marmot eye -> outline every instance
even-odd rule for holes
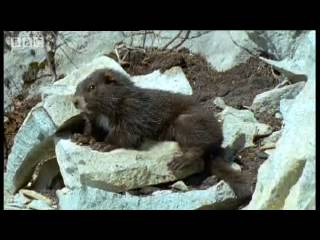
[[[94,86],[93,84],[89,86],[89,90],[91,91],[91,90],[95,89],[95,84]]]

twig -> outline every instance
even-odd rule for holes
[[[145,46],[146,38],[147,34],[147,30],[146,32],[145,30],[143,38],[143,43],[142,48],[146,47]]]
[[[241,107],[248,110],[251,110],[251,107],[250,106],[242,105]]]
[[[61,50],[63,53],[74,67],[77,69],[79,68],[76,66],[76,65],[68,55],[62,47],[61,46]]]
[[[240,45],[233,39],[230,31],[228,31],[228,32],[230,36],[230,38],[235,45],[240,48],[244,50],[255,58],[258,59],[259,59],[259,55],[258,57],[257,54],[255,54],[249,50],[250,49],[244,47]]]
[[[275,79],[279,80],[279,76],[275,74],[274,70],[272,66],[273,65],[270,65],[271,73]]]
[[[57,49],[64,44],[70,49],[78,53],[80,53],[82,52],[70,46],[69,45],[65,39],[63,35],[59,34],[59,36],[61,36],[60,38],[63,43],[61,44],[60,44],[55,48]],[[59,37],[52,31],[51,32],[55,35],[56,39]]]
[[[48,64],[49,67],[51,72],[54,77],[54,81],[58,80],[57,79],[57,76],[53,66],[50,58],[49,55],[47,47],[47,38],[46,40],[47,33],[44,31],[42,31],[43,40],[44,44],[44,48]]]
[[[114,49],[114,51],[117,57],[118,61],[119,64],[121,60],[118,52],[117,47]]]
[[[210,32],[211,32],[211,30],[207,30],[209,31],[206,31],[202,33],[197,33],[199,34],[188,38],[188,40],[200,37]]]
[[[172,48],[172,49],[176,49],[182,45],[188,38],[190,34],[191,30],[188,30],[186,33],[185,37],[181,40],[181,42],[177,44],[177,45]]]
[[[129,53],[129,51],[128,49],[124,55],[121,60],[124,61],[125,61],[125,60]]]
[[[272,143],[268,144],[265,145],[260,147],[259,149],[262,150],[272,149],[276,148],[276,144]]]
[[[118,60],[118,63],[121,65],[128,64],[128,62],[124,61],[125,57],[127,56],[128,52],[127,53],[123,58],[120,58],[120,56],[118,52],[118,47],[114,47],[116,48],[114,50]]]
[[[49,77],[52,75],[50,74],[42,74],[44,75],[37,76],[35,80],[37,80],[45,77]]]
[[[285,80],[278,84],[275,88],[276,89],[281,87],[288,83],[291,84],[291,81],[289,79],[285,79]]]
[[[180,34],[181,36],[182,30],[180,30],[176,36],[172,39],[164,46],[163,46],[162,50],[168,49],[166,48],[172,43],[178,38],[179,38]]]

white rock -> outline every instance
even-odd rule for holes
[[[287,118],[288,113],[294,101],[293,99],[284,99],[280,101],[280,110],[282,117],[283,118]]]
[[[174,174],[168,169],[167,164],[177,155],[182,154],[176,142],[146,143],[141,147],[141,150],[133,150],[117,149],[106,153],[92,150],[88,147],[79,146],[67,139],[60,139],[56,145],[56,150],[57,158],[64,181],[65,185],[69,188],[79,187],[83,185],[99,188],[106,190],[119,192],[151,185],[173,181],[187,176],[202,170],[203,164],[201,161],[194,164],[189,167]]]
[[[304,167],[302,174],[298,181],[290,190],[289,194],[286,199],[284,205],[283,209],[286,210],[315,210],[315,187],[316,189],[315,182],[316,182],[315,177],[315,165],[313,161],[307,161],[305,166]]]
[[[30,178],[32,174],[32,169],[37,165],[37,161],[33,160],[36,158],[45,157],[50,155],[50,148],[43,148],[37,149],[40,151],[35,151],[34,147],[41,143],[42,140],[47,136],[52,135],[56,128],[50,117],[44,109],[39,104],[30,111],[16,135],[14,141],[11,151],[8,157],[7,170],[4,183],[5,187],[8,191],[13,192],[20,187],[27,183]]]
[[[50,185],[51,186],[53,179],[57,176],[60,171],[59,166],[56,160],[57,159],[50,159],[42,164],[38,173],[37,176],[34,175],[36,178],[33,184],[32,189],[36,191],[39,191],[49,189]]]
[[[314,47],[315,41],[315,31],[304,31],[294,42],[290,53],[289,51],[286,57],[280,61],[276,61],[263,58],[260,58],[268,63],[272,65],[285,75],[290,78],[294,75],[311,75],[316,72],[314,67],[315,61],[315,51]]]
[[[216,97],[213,102],[216,106],[222,109],[225,109],[226,105],[224,101],[221,97]]]
[[[112,51],[116,43],[123,40],[124,38],[120,31],[59,31],[60,36],[59,43],[63,43],[63,39],[68,43],[57,49],[56,56],[56,60],[58,64],[58,70],[66,75],[68,75],[77,68],[80,69],[84,66],[83,65],[93,61],[98,58]],[[71,63],[70,58],[72,61]]]
[[[8,191],[4,189],[4,205],[6,205],[8,203],[13,202],[14,196],[13,194]]]
[[[5,205],[4,208],[4,210],[32,210],[26,207],[17,206],[13,205]]]
[[[259,113],[268,113],[272,115],[274,115],[279,109],[280,104],[280,100],[285,99],[294,99],[298,93],[302,90],[305,84],[304,82],[298,82],[298,83],[287,86],[280,88],[270,90],[257,95],[254,99],[251,108],[254,112]]]
[[[280,112],[276,112],[275,114],[275,118],[279,119],[283,119],[281,113]]]
[[[176,189],[182,191],[188,191],[188,186],[186,186],[186,184],[182,181],[178,181],[171,185],[171,188]]]
[[[263,151],[266,153],[270,156],[274,153],[275,149],[274,151],[274,147],[273,149],[268,149]]]
[[[250,40],[256,44],[258,48],[274,56],[278,60],[284,59],[284,58],[289,56],[294,50],[296,43],[305,33],[305,31],[277,31],[273,30],[267,31],[259,31],[246,31],[247,34]]]
[[[315,203],[315,113],[316,109],[315,104],[315,35],[313,30],[306,35],[304,39],[298,42],[293,52],[286,58],[280,62],[274,63],[282,65],[283,69],[292,73],[303,73],[309,78],[304,88],[294,100],[284,100],[291,103],[287,106],[284,112],[280,105],[280,109],[284,119],[284,126],[282,135],[273,154],[263,163],[258,172],[257,185],[251,201],[248,206],[248,209],[315,209]]]
[[[28,208],[36,210],[53,210],[54,208],[49,205],[46,201],[40,200],[34,200],[26,206],[28,207]]]
[[[47,197],[35,191],[26,189],[22,189],[18,192],[30,198],[43,201],[47,202],[47,204],[52,205],[52,200]]]
[[[225,71],[230,69],[238,64],[246,62],[250,56],[246,51],[235,44],[234,41],[235,41],[240,45],[244,47],[252,46],[252,41],[249,41],[247,34],[243,31],[212,31],[204,35],[199,38],[194,39],[185,44],[185,46],[191,49],[195,53],[199,53],[204,56],[211,65],[218,71]]]
[[[80,111],[74,107],[74,105],[70,96],[69,95],[65,96],[54,95],[50,95],[43,100],[43,107],[50,117],[55,124],[56,126],[60,126],[64,122],[70,118],[80,113]]]
[[[26,197],[26,196],[19,192],[20,193],[15,194],[13,200],[13,202],[15,205],[23,207],[24,206],[30,202],[31,202],[31,199]]]
[[[124,195],[105,191],[98,189],[89,187],[77,188],[64,194],[59,189],[57,193],[59,200],[59,209],[76,210],[84,209],[89,210],[168,210],[183,210],[206,209],[233,209],[238,203],[235,195],[231,188],[225,183],[221,181],[216,185],[205,190],[196,190],[184,192],[158,191],[154,195],[141,197],[128,194]]]
[[[149,74],[140,76],[133,76],[132,79],[136,86],[144,88],[153,89],[157,89],[174,92],[175,93],[179,93],[189,95],[193,94],[192,93],[192,89],[184,73],[180,67],[174,67],[162,73],[161,74],[159,69]]]
[[[280,130],[278,131],[273,132],[270,136],[269,136],[265,138],[261,141],[261,146],[262,146],[272,143],[276,143],[279,139],[281,137],[282,131]]]
[[[35,47],[21,47],[19,48],[12,48],[12,50],[8,51],[4,54],[4,85],[5,89],[4,94],[4,108],[5,112],[10,110],[9,106],[11,105],[13,97],[17,96],[21,92],[23,83],[23,79],[22,77],[24,72],[26,72],[31,62],[39,62],[45,59],[45,53],[43,48]],[[27,33],[22,32],[18,34],[21,37]],[[34,55],[30,52],[34,51]]]
[[[272,131],[271,127],[265,124],[260,123],[255,119],[254,115],[251,111],[247,110],[238,110],[227,106],[221,113],[217,114],[218,118],[223,121],[223,132],[224,140],[222,146],[224,147],[228,146],[232,146],[233,143],[242,133],[245,137],[245,147],[254,146],[253,140],[255,136],[267,135],[271,133]]]

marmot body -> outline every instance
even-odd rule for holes
[[[100,69],[91,74],[77,86],[74,101],[75,106],[86,113],[88,125],[86,133],[90,134],[90,123],[95,123],[105,128],[109,132],[104,141],[110,145],[109,150],[116,148],[138,148],[144,139],[163,140],[174,141],[178,142],[184,154],[180,157],[173,160],[168,166],[173,170],[177,170],[197,160],[201,160],[205,154],[213,153],[215,151],[219,151],[223,138],[221,126],[212,113],[210,113],[203,108],[190,96],[158,90],[145,89],[134,86],[128,77],[121,73],[110,69]]]

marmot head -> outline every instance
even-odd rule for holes
[[[99,111],[102,106],[115,101],[119,98],[119,94],[121,94],[122,90],[126,89],[131,86],[133,86],[133,82],[124,74],[120,72],[106,68],[102,69],[99,69],[90,74],[90,75],[78,84],[76,91],[73,98],[73,102],[76,108],[80,109],[84,112],[90,113],[95,111]]]

